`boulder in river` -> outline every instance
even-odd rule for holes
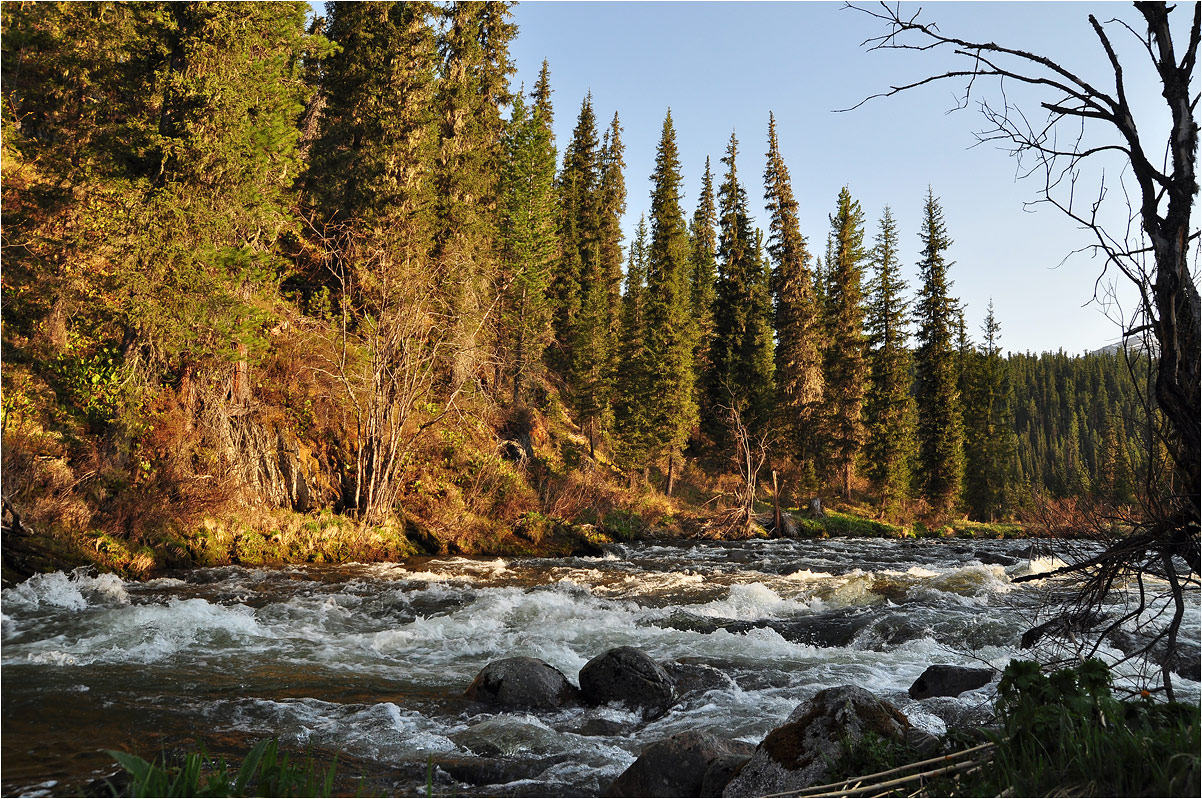
[[[981,550],[972,553],[977,560],[986,565],[999,565],[1005,567],[1015,566],[1019,563],[1019,559],[1008,555]]]
[[[735,688],[737,684],[731,677],[724,672],[708,664],[677,660],[669,660],[660,664],[673,681],[677,697],[681,700],[703,695],[713,690],[725,690]]]
[[[909,689],[909,696],[913,699],[923,699],[939,696],[958,696],[963,693],[987,685],[992,681],[994,674],[993,670],[940,664],[930,666],[919,676]]]
[[[755,748],[750,744],[720,738],[708,732],[685,731],[648,746],[633,764],[617,777],[603,795],[611,797],[696,797],[719,796],[735,772],[748,761]]]
[[[664,714],[677,699],[673,680],[663,667],[644,652],[633,647],[624,646],[609,650],[593,658],[581,670],[579,676],[581,694],[586,704],[595,705],[617,702],[642,711],[644,719],[656,718]]]
[[[723,795],[730,797],[757,796],[796,791],[829,781],[830,764],[843,753],[843,740],[854,743],[870,732],[884,739],[902,741],[911,725],[895,707],[861,688],[845,685],[824,690],[796,708],[783,725],[771,731],[758,746],[750,760],[725,788]]]
[[[493,705],[524,709],[553,709],[576,703],[579,692],[560,671],[538,658],[518,656],[492,662],[484,667],[464,694],[467,699]]]
[[[1178,639],[1171,655],[1167,650],[1167,644],[1163,639],[1158,641],[1148,634],[1118,629],[1108,634],[1108,640],[1128,657],[1136,656],[1140,652],[1147,651],[1151,661],[1157,664],[1163,664],[1168,661],[1169,670],[1187,679],[1197,682],[1202,674],[1202,651],[1197,644],[1186,640]]]

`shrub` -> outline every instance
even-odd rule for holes
[[[168,764],[166,756],[153,763],[131,754],[107,750],[129,776],[127,795],[138,797],[299,797],[332,796],[336,771],[336,761],[323,775],[310,756],[304,764],[292,763],[288,754],[279,752],[278,739],[264,739],[254,745],[243,761],[237,773],[233,774],[224,759],[213,761],[204,750],[187,754],[174,765]]]

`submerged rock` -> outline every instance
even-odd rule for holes
[[[843,751],[843,741],[856,742],[869,732],[888,740],[903,741],[910,724],[895,707],[859,687],[848,685],[822,690],[812,699],[798,706],[783,725],[771,731],[756,749],[750,760],[726,786],[723,795],[733,797],[753,796],[796,791],[828,781],[831,762],[837,760]]]
[[[908,692],[911,699],[922,699],[939,696],[949,696],[953,697],[988,684],[992,681],[994,674],[993,670],[939,664],[928,667],[910,687]]]
[[[1019,562],[1018,558],[1002,554],[980,550],[973,553],[973,556],[984,565],[999,565],[1005,567],[1016,566]]]
[[[650,745],[629,768],[616,778],[603,795],[611,797],[695,797],[720,796],[723,789],[737,770],[748,761],[755,748],[749,744],[723,739],[707,732],[687,731]]]
[[[617,702],[642,711],[645,720],[662,716],[677,699],[673,680],[663,667],[644,652],[633,647],[625,646],[612,649],[590,660],[581,670],[579,676],[581,694],[586,704],[595,705]]]
[[[1186,640],[1178,639],[1171,655],[1167,651],[1167,645],[1164,639],[1157,641],[1150,635],[1119,629],[1109,634],[1108,640],[1128,657],[1132,657],[1146,650],[1154,663],[1163,665],[1167,658],[1169,670],[1187,679],[1197,682],[1202,676],[1202,649],[1196,644]]]
[[[525,709],[553,709],[576,703],[580,694],[561,672],[540,659],[520,656],[492,662],[484,667],[464,694],[467,699],[493,705]]]
[[[710,665],[671,659],[660,664],[673,682],[678,699],[682,700],[702,695],[710,691],[731,689],[737,686],[734,680],[724,672]]]

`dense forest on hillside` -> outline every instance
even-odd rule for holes
[[[534,88],[514,87],[508,47],[517,30],[509,3],[330,3],[325,17],[309,20],[307,3],[5,3],[3,7],[3,485],[6,519],[145,565],[173,565],[224,557],[390,557],[424,548],[484,551],[515,534],[536,545],[564,524],[588,523],[616,533],[713,514],[712,496],[738,493],[731,476],[756,458],[780,474],[788,504],[842,500],[888,520],[1023,519],[1033,508],[1068,499],[1130,505],[1140,492],[1149,450],[1140,378],[1148,369],[1144,356],[1002,355],[1003,331],[992,307],[982,331],[967,330],[946,254],[953,240],[933,189],[897,201],[924,203],[922,231],[900,231],[887,207],[873,223],[846,187],[832,202],[829,230],[801,232],[793,186],[768,108],[766,134],[747,132],[705,164],[680,164],[672,114],[665,115],[650,198],[627,196],[621,119],[582,97],[570,141],[554,141],[553,69],[546,62]],[[682,171],[705,170],[700,198],[682,197]],[[748,192],[762,192],[771,218],[750,218]],[[901,264],[917,263],[922,285],[905,285]],[[623,240],[623,219],[642,214],[633,241]]]

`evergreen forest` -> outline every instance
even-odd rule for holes
[[[742,131],[703,164],[681,163],[672,112],[664,113],[650,197],[628,195],[621,111],[555,95],[553,66],[545,63],[534,87],[513,86],[514,11],[507,2],[332,3],[315,19],[306,3],[4,3],[3,8],[3,485],[5,518],[58,546],[133,571],[199,563],[389,558],[411,553],[552,550],[563,533],[619,538],[654,529],[718,534],[708,520],[734,501],[762,514],[778,493],[786,508],[806,508],[811,499],[871,519],[935,529],[952,521],[1017,522],[1036,532],[1052,513],[1083,503],[1115,508],[1136,504],[1149,473],[1148,357],[1127,352],[1004,354],[1004,308],[991,309],[981,330],[969,329],[954,288],[953,240],[935,186],[894,201],[923,208],[921,230],[900,230],[890,208],[864,209],[847,187],[830,199],[829,229],[801,231],[795,188],[770,108],[762,131]],[[576,115],[570,140],[555,141],[554,114]],[[684,173],[702,175],[700,196],[683,196]],[[753,219],[748,198],[763,196],[769,217]],[[919,285],[906,285],[902,267],[918,266]]]

